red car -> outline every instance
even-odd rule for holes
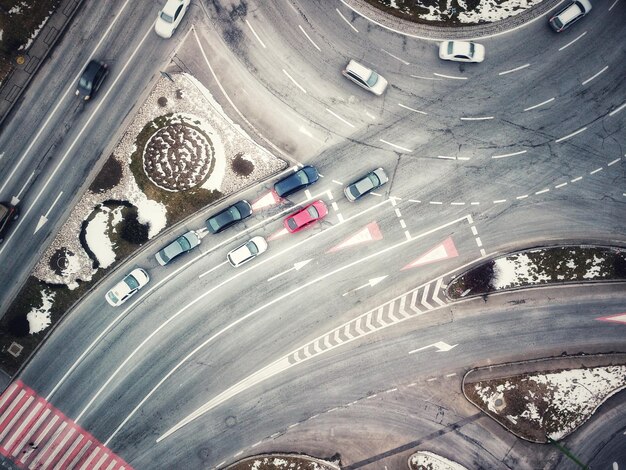
[[[324,202],[319,199],[311,204],[292,214],[284,220],[284,226],[290,233],[294,233],[323,218],[328,214],[328,210]]]

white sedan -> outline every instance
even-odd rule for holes
[[[444,60],[479,63],[483,61],[485,56],[485,49],[483,45],[471,42],[461,41],[443,41],[439,47],[439,57]]]
[[[237,267],[253,259],[267,250],[268,245],[264,238],[259,236],[256,236],[247,241],[247,242],[232,250],[227,255],[227,259],[233,267]]]
[[[157,35],[163,38],[170,38],[180,23],[192,0],[167,0],[167,2],[161,11],[159,11],[155,26],[155,31]]]
[[[129,298],[149,282],[149,275],[143,268],[136,268],[110,290],[106,293],[106,299],[109,304],[114,307],[121,305]]]

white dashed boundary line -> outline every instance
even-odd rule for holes
[[[527,64],[520,66],[516,68],[501,72],[498,73],[500,76],[515,72],[526,68],[530,66],[530,63],[527,63]]]
[[[565,45],[558,49],[558,51],[561,51],[565,49],[574,43],[587,34],[587,32],[585,31],[577,37]]]
[[[284,74],[291,80],[294,85],[300,89],[303,93],[307,94],[307,91],[298,83],[296,81],[285,69],[282,69]]]
[[[524,109],[523,111],[525,112],[530,110],[535,109],[551,102],[555,100],[555,97],[553,97],[549,99],[538,104]]]
[[[266,48],[266,46],[262,40],[260,38],[247,19],[245,21],[247,25],[257,40],[261,45],[264,48]]]
[[[352,25],[353,24],[349,22],[347,18],[345,18],[343,14],[338,10],[340,9],[336,9],[337,12],[344,21],[357,33],[359,32],[357,28]]]
[[[308,34],[306,32],[302,27],[303,26],[299,25],[298,26],[302,32],[315,48],[320,52],[321,52],[321,50]]]
[[[413,151],[410,149],[408,149],[392,143],[382,139],[379,139],[379,141],[391,146],[400,150],[402,150],[408,153],[410,153]]]
[[[354,125],[335,113],[329,109],[327,108],[325,108],[328,113],[329,113],[344,123],[352,128],[356,128],[355,127]]]
[[[457,80],[467,80],[468,78],[469,77],[465,77],[451,76],[437,73],[433,73],[434,76],[445,78]]]
[[[555,143],[558,143],[568,139],[580,133],[585,131],[587,128],[586,126],[574,132],[565,136],[555,140]]]
[[[581,85],[585,85],[597,77],[608,69],[608,65],[591,77],[581,83]]]
[[[417,113],[425,115],[429,114],[423,111],[417,110],[413,108],[407,106],[400,103],[398,103],[398,106],[416,113]]]

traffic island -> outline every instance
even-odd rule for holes
[[[257,456],[247,457],[224,468],[224,470],[318,470],[340,470],[340,466],[336,463],[304,455],[284,454],[267,454]]]
[[[626,250],[621,247],[593,246],[555,246],[521,251],[496,258],[482,261],[477,265],[453,279],[446,289],[446,296],[452,300],[475,296],[486,296],[496,292],[540,286],[573,283],[605,281],[626,281]]]
[[[590,418],[593,414],[609,397],[626,388],[626,354],[606,354],[608,355],[569,356],[505,364],[470,370],[464,377],[462,387],[465,397],[475,406],[516,436],[535,443],[546,443],[560,440],[574,431]]]
[[[408,464],[409,470],[467,470],[465,467],[455,462],[430,452],[422,451],[418,451],[409,458]]]

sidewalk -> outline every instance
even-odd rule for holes
[[[63,34],[84,0],[62,0],[58,7],[52,14],[29,48],[23,56],[24,60],[22,64],[16,64],[14,69],[3,82],[0,88],[0,129],[15,106],[19,103],[21,96],[36,73]]]

